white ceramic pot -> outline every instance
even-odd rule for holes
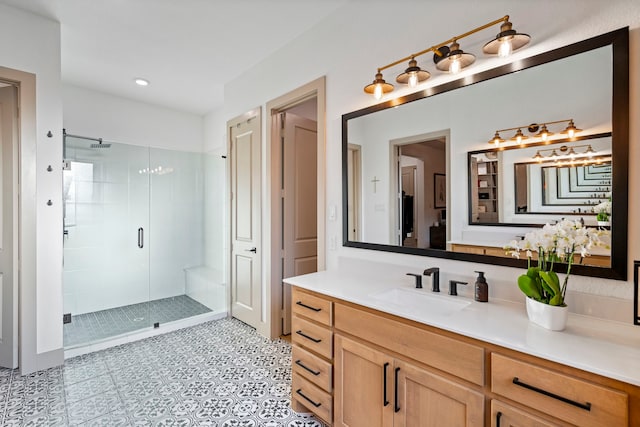
[[[530,298],[526,298],[526,308],[528,317],[530,321],[544,328],[554,331],[561,331],[565,329],[567,323],[569,310],[567,306],[562,307],[558,306],[553,306],[539,302]]]
[[[597,225],[600,226],[608,226],[610,225],[610,221],[597,221]]]

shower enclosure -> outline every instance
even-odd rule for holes
[[[226,311],[226,291],[221,271],[207,264],[205,234],[205,198],[206,176],[212,176],[205,168],[224,168],[224,164],[211,161],[205,154],[143,147],[71,135],[64,132],[64,264],[63,271],[65,323],[64,328],[64,348],[81,346],[199,315],[205,320]]]

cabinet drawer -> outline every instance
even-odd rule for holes
[[[352,335],[389,349],[397,353],[479,385],[484,385],[484,348],[462,342],[445,336],[368,312],[340,304],[335,304],[335,327]]]
[[[491,391],[555,417],[573,424],[583,426],[599,425],[606,426],[628,426],[628,395],[623,392],[601,386],[573,377],[510,358],[493,352],[491,358]]]
[[[332,326],[332,302],[322,298],[306,293],[295,287],[292,288],[292,312],[328,326]]]
[[[301,348],[294,345],[292,348],[292,372],[301,375],[316,385],[328,392],[331,392],[332,388],[332,365],[324,360]]]
[[[565,424],[552,423],[548,421],[495,399],[491,400],[491,427],[552,427],[565,426]]]
[[[292,385],[291,394],[293,399],[294,399],[326,422],[331,423],[333,415],[332,406],[332,396],[314,385],[305,379],[298,375],[293,375],[292,380]]]
[[[292,315],[292,342],[308,349],[328,359],[332,359],[332,353],[333,349],[332,342],[333,335],[332,331],[322,326],[313,323],[295,315]]]

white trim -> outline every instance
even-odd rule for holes
[[[0,66],[0,75],[3,79],[12,81],[18,86],[19,126],[18,150],[19,176],[19,230],[18,234],[19,248],[19,270],[18,274],[19,286],[18,328],[19,332],[19,366],[21,374],[27,374],[49,366],[39,366],[37,354],[37,308],[36,289],[37,285],[36,264],[36,144],[37,139],[36,120],[36,75]],[[56,362],[50,360],[47,364]]]
[[[215,320],[223,319],[228,316],[226,312],[221,312],[217,313],[205,313],[198,315],[164,324],[159,328],[148,328],[135,332],[108,338],[104,340],[85,346],[68,349],[64,351],[64,359],[68,359],[74,357],[102,350],[120,345],[137,341],[156,336],[171,332]]]
[[[280,216],[280,190],[277,184],[277,180],[272,179],[272,173],[280,171],[273,166],[279,164],[279,151],[272,149],[273,140],[277,133],[277,129],[274,125],[280,121],[273,119],[274,115],[309,99],[315,98],[317,107],[316,119],[317,125],[317,268],[319,272],[326,268],[326,79],[324,76],[268,102],[267,101],[265,118],[267,127],[266,136],[266,168],[265,172],[266,186],[269,196],[265,198],[267,205],[263,211],[265,216],[264,223],[270,225],[269,229],[264,231],[264,245],[266,258],[269,262],[264,263],[265,275],[270,284],[267,288],[267,306],[270,310],[270,316],[268,320],[270,333],[266,335],[275,340],[280,334],[281,302],[282,295],[279,263],[281,259],[279,246],[281,233]]]

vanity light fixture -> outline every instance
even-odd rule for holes
[[[383,71],[408,61],[408,67],[396,78],[396,82],[414,87],[430,77],[430,73],[418,66],[417,57],[432,52],[435,65],[438,70],[454,74],[474,63],[475,55],[463,51],[460,47],[459,40],[501,23],[499,34],[495,38],[484,45],[483,52],[490,55],[508,56],[514,51],[528,44],[531,39],[529,35],[516,32],[507,15],[462,34],[434,45],[428,48],[378,68],[373,82],[364,88],[365,93],[372,94],[378,100],[385,94],[393,91],[393,85],[385,81],[382,76]]]
[[[535,155],[531,159],[541,162],[545,159],[551,159],[557,161],[568,158],[572,161],[587,157],[588,158],[592,158],[596,152],[589,143],[584,145],[577,145],[571,146],[563,145],[558,148],[553,148],[537,150]]]
[[[546,143],[555,133],[549,130],[547,126],[563,123],[567,123],[566,128],[560,133],[566,134],[572,139],[575,135],[575,134],[582,131],[575,126],[573,119],[564,119],[562,120],[552,121],[541,123],[533,123],[529,125],[522,126],[518,126],[510,128],[500,129],[496,131],[494,137],[488,142],[496,145],[496,146],[505,141],[500,136],[501,133],[509,131],[517,131],[509,140],[518,144],[521,144],[523,140],[530,138],[522,132],[522,128],[526,129],[529,133],[533,134],[533,138],[539,138]]]

